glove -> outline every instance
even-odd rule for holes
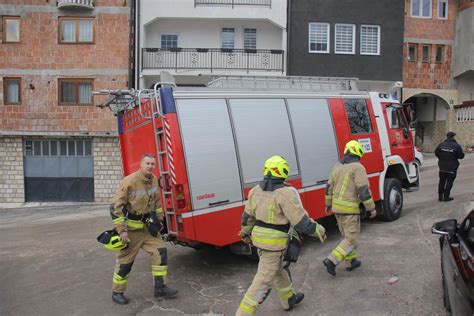
[[[326,232],[325,228],[321,225],[317,223],[316,224],[316,228],[315,233],[314,235],[318,237],[321,243],[323,243],[326,239]]]
[[[155,212],[152,212],[150,218],[148,219],[148,223],[147,227],[149,232],[153,237],[157,237],[162,228],[162,224]]]
[[[241,229],[238,233],[238,235],[244,243],[248,244],[252,244],[251,235],[251,233],[249,232],[245,232],[242,230]]]

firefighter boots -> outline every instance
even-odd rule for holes
[[[164,280],[163,277],[156,276],[154,279],[155,282],[154,295],[155,298],[161,298],[159,297],[166,298],[173,298],[177,296],[178,290],[168,287],[164,284]]]
[[[293,309],[295,305],[299,304],[304,298],[304,293],[300,292],[299,293],[292,295],[288,300],[289,308],[288,308],[284,310],[289,311]]]
[[[361,261],[356,259],[352,259],[351,261],[350,259],[350,266],[346,267],[347,272],[348,271],[352,271],[360,267],[361,265]]]
[[[155,287],[154,293],[154,297],[157,298],[161,297],[166,298],[173,298],[177,296],[178,290],[165,286],[161,286],[163,287]]]
[[[323,263],[326,267],[328,273],[334,276],[336,276],[336,270],[335,272],[336,266],[332,261],[328,259],[324,259]]]
[[[120,305],[125,305],[129,303],[129,300],[122,294],[124,293],[113,292],[112,295],[112,300],[116,303]]]

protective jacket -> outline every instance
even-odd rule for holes
[[[273,251],[285,250],[288,240],[288,231],[291,224],[300,233],[316,236],[320,238],[324,233],[324,228],[309,217],[301,202],[298,192],[295,188],[282,185],[272,190],[264,191],[261,186],[268,187],[268,183],[262,180],[262,184],[258,185],[251,189],[242,217],[242,232],[251,232],[252,243],[258,248]]]
[[[439,158],[438,164],[440,171],[453,172],[457,170],[459,166],[459,159],[463,159],[464,155],[463,151],[461,147],[454,138],[447,138],[446,140],[438,145],[435,151],[435,155]]]
[[[326,206],[331,208],[332,212],[340,214],[359,214],[360,210],[359,205],[361,201],[367,210],[371,210],[375,209],[375,205],[369,187],[368,177],[365,169],[356,156],[346,153],[342,160],[335,165],[331,171],[329,179],[326,188],[326,193],[325,198]]]
[[[153,174],[151,178],[147,178],[139,169],[138,171],[124,178],[120,185],[119,189],[115,195],[113,201],[112,219],[118,232],[143,229],[145,219],[149,216],[151,212],[155,212],[161,221],[163,215],[162,213],[157,177]]]

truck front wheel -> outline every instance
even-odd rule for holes
[[[383,209],[383,216],[384,220],[388,221],[392,221],[397,220],[400,216],[402,211],[403,203],[403,193],[401,183],[398,179],[392,178],[386,178],[384,184],[384,200],[382,201]]]

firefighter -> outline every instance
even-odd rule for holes
[[[351,140],[345,146],[343,158],[332,168],[326,188],[326,193],[325,197],[326,205],[326,213],[329,215],[334,213],[343,239],[323,262],[326,267],[328,273],[334,276],[336,275],[336,266],[344,260],[347,264],[346,270],[351,271],[361,266],[361,261],[357,259],[356,244],[358,235],[360,231],[360,202],[362,202],[366,211],[370,212],[370,218],[374,218],[376,215],[375,205],[369,187],[368,177],[365,169],[359,161],[365,152],[359,141]]]
[[[435,150],[435,154],[438,159],[439,173],[438,196],[438,200],[441,202],[448,202],[454,200],[450,195],[452,187],[457,175],[457,171],[460,165],[459,160],[464,158],[464,154],[461,146],[456,142],[455,138],[456,134],[451,131],[446,134],[446,140],[439,144]]]
[[[251,189],[242,216],[242,227],[240,235],[244,242],[251,243],[256,247],[259,257],[259,262],[257,272],[235,315],[252,315],[266,298],[274,285],[284,310],[291,310],[294,306],[302,301],[304,297],[303,292],[295,293],[293,287],[288,267],[283,266],[284,253],[288,243],[288,231],[292,225],[297,232],[319,237],[322,242],[325,238],[325,230],[323,226],[310,219],[300,200],[298,192],[294,188],[287,186],[284,182],[290,172],[290,168],[286,160],[280,156],[273,156],[265,162],[263,173],[265,178],[259,184]]]
[[[142,249],[151,255],[151,271],[154,282],[154,296],[166,298],[175,297],[178,291],[166,286],[167,266],[167,251],[163,240],[159,232],[162,227],[163,216],[158,188],[158,180],[154,174],[155,158],[152,154],[146,154],[141,158],[140,169],[124,179],[115,195],[111,213],[114,224],[122,242],[128,243],[128,247],[117,252],[115,269],[113,277],[112,299],[116,304],[125,305],[130,301],[123,295],[125,291],[128,277],[135,259],[140,249]]]

